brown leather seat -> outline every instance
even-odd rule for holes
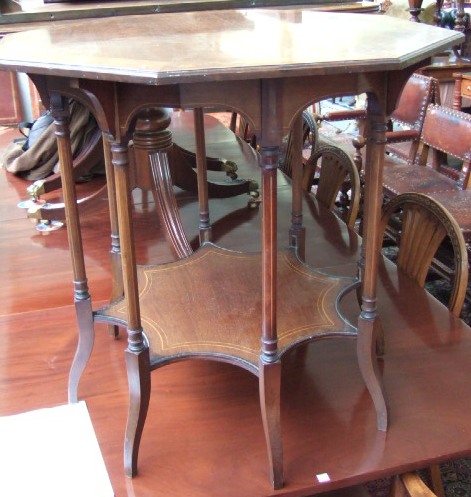
[[[385,196],[391,198],[400,193],[411,191],[425,193],[440,202],[448,210],[458,223],[466,239],[471,240],[471,214],[469,209],[471,198],[469,179],[471,155],[471,115],[438,105],[428,105],[422,132],[423,149],[420,155],[419,165],[411,165],[386,157],[383,178],[383,190]],[[447,157],[452,157],[462,163],[458,170],[453,170],[442,161]]]

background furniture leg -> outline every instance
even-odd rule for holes
[[[267,446],[270,469],[270,480],[275,490],[283,487],[283,457],[280,420],[281,364],[280,360],[271,363],[267,363],[261,358],[259,362],[259,386],[261,410],[262,417]]]

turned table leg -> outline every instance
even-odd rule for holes
[[[131,189],[129,155],[127,142],[123,144],[115,142],[111,145],[112,161],[115,173],[117,209],[120,239],[124,293],[126,297],[128,346],[125,352],[129,387],[129,406],[124,448],[124,460],[125,472],[128,477],[134,477],[137,473],[137,464],[138,452],[149,404],[151,384],[149,350],[144,338],[141,321],[135,249],[133,235]]]
[[[69,113],[69,107],[67,99],[57,94],[51,94],[51,109],[54,119],[55,131],[58,147],[59,158],[61,165],[62,187],[63,191],[69,248],[72,260],[74,284],[74,299],[78,322],[79,332],[79,341],[69,375],[69,383],[68,388],[69,402],[78,402],[78,384],[92,351],[94,342],[94,329],[91,302],[86,275],[83,249],[73,171],[73,160],[70,140]]]
[[[377,335],[381,333],[381,327],[377,311],[377,284],[378,260],[380,256],[378,230],[381,215],[382,197],[382,175],[385,146],[386,119],[373,94],[368,94],[368,114],[370,121],[365,167],[364,230],[362,249],[362,260],[360,264],[361,275],[361,311],[358,322],[358,329],[357,352],[360,369],[375,406],[377,415],[377,426],[379,430],[386,431],[388,423],[388,414],[384,391],[376,359]],[[378,340],[383,340],[381,335]]]

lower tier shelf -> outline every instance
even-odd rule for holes
[[[148,342],[152,366],[157,367],[163,363],[191,356],[212,358],[240,363],[248,369],[257,370],[261,346],[262,314],[262,271],[261,254],[230,251],[208,243],[188,257],[168,264],[137,267],[141,318],[144,333]],[[357,328],[342,316],[338,306],[343,296],[358,286],[357,278],[332,276],[317,271],[302,262],[297,256],[294,248],[278,252],[277,266],[277,322],[278,348],[280,356],[294,346],[307,341],[341,335],[356,336]],[[127,312],[127,299],[123,298],[95,312],[95,319],[126,326]]]

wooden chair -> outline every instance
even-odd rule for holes
[[[387,142],[386,149],[386,153],[405,159],[411,163],[415,163],[416,159],[427,106],[431,103],[440,104],[440,98],[438,81],[434,78],[414,73],[409,79],[403,89],[393,112],[390,117],[393,126],[399,126],[403,129],[395,129],[386,132],[386,138]]]
[[[399,195],[386,204],[383,210],[380,233],[383,237],[388,225],[396,224],[399,216],[400,225],[396,239],[399,248],[396,263],[401,270],[423,287],[437,251],[447,237],[453,250],[453,275],[450,296],[447,304],[449,309],[455,316],[459,317],[465,299],[468,281],[468,255],[464,238],[457,222],[444,206],[434,199],[424,194],[410,192]],[[439,465],[433,465],[429,469],[431,479],[435,492],[440,496],[445,495],[441,483]],[[426,492],[411,495],[434,495],[423,483],[420,478],[411,475],[406,478],[407,485],[411,484],[411,488]],[[384,350],[384,336],[379,328],[378,348],[381,354]],[[410,495],[395,492],[394,496]]]
[[[440,99],[438,81],[434,78],[415,73],[409,78],[400,95],[395,108],[390,117],[391,130],[386,132],[386,149],[387,153],[404,159],[410,162],[415,162],[420,141],[421,133],[427,106],[431,103],[439,103]],[[358,110],[333,111],[318,117],[320,121],[339,121],[351,119],[362,121],[366,120],[366,110]],[[364,126],[360,126],[360,135],[364,134]]]
[[[305,165],[303,171],[303,188],[307,191],[313,191],[318,201],[341,217],[349,227],[353,229],[358,215],[360,203],[360,177],[357,169],[351,158],[341,148],[331,145],[321,145],[311,156]]]
[[[421,478],[417,472],[408,472],[394,477],[392,481],[389,497],[441,497],[432,491]],[[355,486],[333,491],[320,494],[321,497],[371,497],[371,494],[364,485],[357,485]]]
[[[471,197],[469,178],[471,155],[471,118],[468,114],[445,107],[431,104],[427,109],[422,134],[423,147],[419,161],[420,165],[412,166],[386,157],[383,178],[383,191],[386,198],[391,198],[399,194],[410,191],[428,194],[443,205],[457,221],[467,242],[471,241],[471,214],[469,208]],[[443,162],[448,156],[459,161],[462,165],[456,171]]]
[[[311,150],[314,150],[319,142],[317,117],[308,110],[307,109],[302,112],[302,144],[309,143],[311,147]],[[233,112],[231,118],[230,129],[254,148],[256,148],[257,143],[257,139],[250,128],[249,124],[243,116]],[[291,172],[289,169],[289,161],[282,161],[280,167],[287,176],[291,177]],[[291,131],[286,140],[286,144],[291,143],[290,137]],[[290,156],[287,145],[285,152],[285,156]]]
[[[448,307],[454,315],[459,316],[464,302],[468,280],[468,258],[465,241],[458,224],[444,206],[432,198],[424,194],[409,192],[397,196],[384,206],[380,227],[381,240],[383,240],[385,231],[392,221],[397,221],[399,215],[400,225],[396,239],[398,246],[397,267],[423,287],[433,259],[444,239],[448,237],[453,249],[453,264],[454,274]]]

